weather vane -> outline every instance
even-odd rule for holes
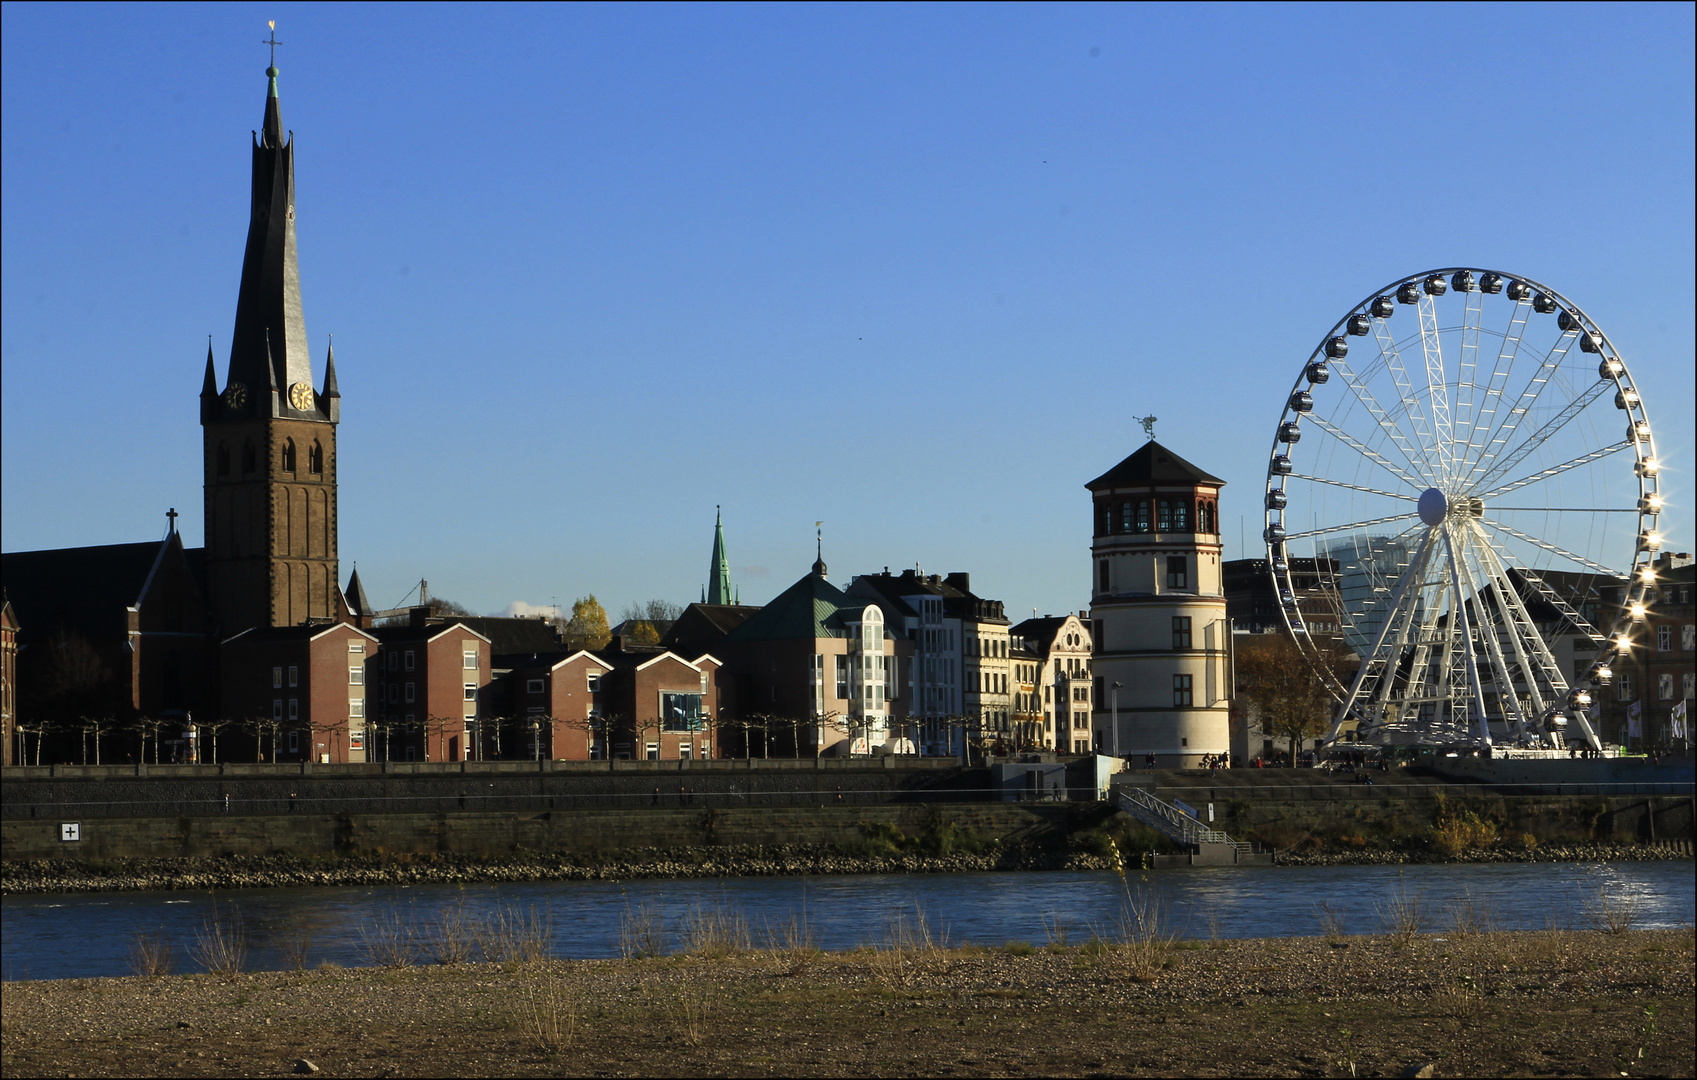
[[[271,61],[270,66],[275,67],[275,47],[281,43],[275,39],[275,20],[268,20],[268,25],[271,31],[269,40],[262,40],[262,43],[270,45],[271,49],[270,57]]]
[[[1136,418],[1145,430],[1146,436],[1149,440],[1154,441],[1154,426],[1159,418],[1152,415]]]

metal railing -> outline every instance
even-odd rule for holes
[[[1120,788],[1120,805],[1127,813],[1185,846],[1197,846],[1203,844],[1220,844],[1232,846],[1241,853],[1249,853],[1252,849],[1250,844],[1236,842],[1226,833],[1208,828],[1185,812],[1140,788]]]

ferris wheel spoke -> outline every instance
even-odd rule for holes
[[[1371,322],[1376,343],[1380,351],[1376,364],[1383,364],[1390,375],[1398,396],[1401,414],[1406,415],[1418,444],[1418,456],[1426,463],[1424,468],[1415,467],[1427,480],[1412,486],[1420,488],[1432,485],[1441,474],[1436,452],[1436,440],[1426,419],[1413,384],[1401,355],[1400,346],[1391,336],[1388,324],[1384,318],[1374,318]],[[1380,422],[1389,425],[1400,434],[1396,418],[1393,414]],[[1412,448],[1407,452],[1412,466],[1415,452]]]
[[[1618,576],[1615,570],[1566,549],[1523,532],[1494,519],[1484,517],[1477,519],[1483,526],[1503,532],[1521,541],[1542,549],[1593,571],[1614,577]]]
[[[1296,540],[1358,529],[1363,529],[1392,522],[1405,520],[1417,516],[1415,511],[1384,517],[1308,530],[1302,532],[1286,534],[1285,543]]]
[[[1608,640],[1592,623],[1566,601],[1537,573],[1524,567],[1516,566],[1513,571],[1538,592],[1543,600],[1562,615],[1564,626],[1569,626],[1590,639],[1594,645],[1601,646]],[[1485,530],[1481,528],[1476,531],[1476,538],[1482,550],[1507,574],[1508,555]],[[1564,632],[1558,627],[1557,634]]]
[[[1496,424],[1496,413],[1502,402],[1505,389],[1512,373],[1532,310],[1529,297],[1517,300],[1506,331],[1502,335],[1502,339],[1479,413],[1470,432],[1467,451],[1470,477],[1476,468],[1478,456],[1487,444]]]
[[[1440,474],[1447,477],[1450,472],[1450,445],[1453,439],[1453,429],[1447,382],[1434,298],[1430,293],[1423,293],[1418,304],[1423,350],[1427,375],[1427,398],[1432,412],[1432,429]]]
[[[1309,418],[1321,429],[1417,491],[1421,491],[1430,486],[1430,481],[1413,476],[1399,468],[1392,462],[1331,422],[1321,417],[1311,414]]]
[[[1297,474],[1291,474],[1286,480],[1300,480],[1340,487],[1374,495],[1407,501],[1416,501],[1418,496],[1381,490],[1313,475]]]
[[[1494,432],[1486,450],[1473,465],[1463,482],[1470,485],[1483,467],[1488,470],[1480,482],[1486,482],[1493,471],[1497,474],[1513,465],[1489,464],[1495,460],[1499,451],[1512,440],[1522,421],[1531,411],[1547,387],[1554,381],[1553,376],[1564,360],[1578,336],[1572,332],[1565,332],[1547,352],[1516,402]],[[1607,384],[1600,382],[1592,390],[1592,399]]]
[[[1461,452],[1463,447],[1471,447],[1474,420],[1479,338],[1483,308],[1484,292],[1470,289],[1465,296],[1466,304],[1462,326],[1456,385],[1452,439],[1450,450],[1452,460],[1468,461],[1469,457]]]
[[[1479,498],[1488,500],[1551,478],[1598,461],[1633,445],[1629,440],[1623,441],[1594,450],[1563,463],[1556,465],[1482,493]]]
[[[1411,469],[1425,476],[1428,484],[1436,478],[1426,472],[1430,463],[1426,457],[1408,438],[1394,417],[1385,411],[1367,385],[1367,379],[1359,375],[1342,359],[1333,359],[1331,364],[1360,403],[1366,408],[1381,430],[1396,446]]]

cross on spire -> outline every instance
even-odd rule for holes
[[[179,515],[178,512],[172,507],[168,509],[167,515],[169,523],[169,532],[176,533],[175,524],[176,519]]]
[[[267,22],[271,32],[269,39],[261,41],[270,46],[270,66],[275,68],[275,47],[283,43],[275,39],[275,21],[271,20]]]

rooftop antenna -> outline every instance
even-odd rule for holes
[[[268,25],[271,32],[268,40],[262,40],[262,43],[270,45],[270,66],[275,68],[275,47],[283,43],[275,39],[275,20],[268,20]]]
[[[1153,415],[1148,415],[1140,418],[1136,418],[1143,428],[1149,441],[1154,441],[1154,427],[1159,419]]]

